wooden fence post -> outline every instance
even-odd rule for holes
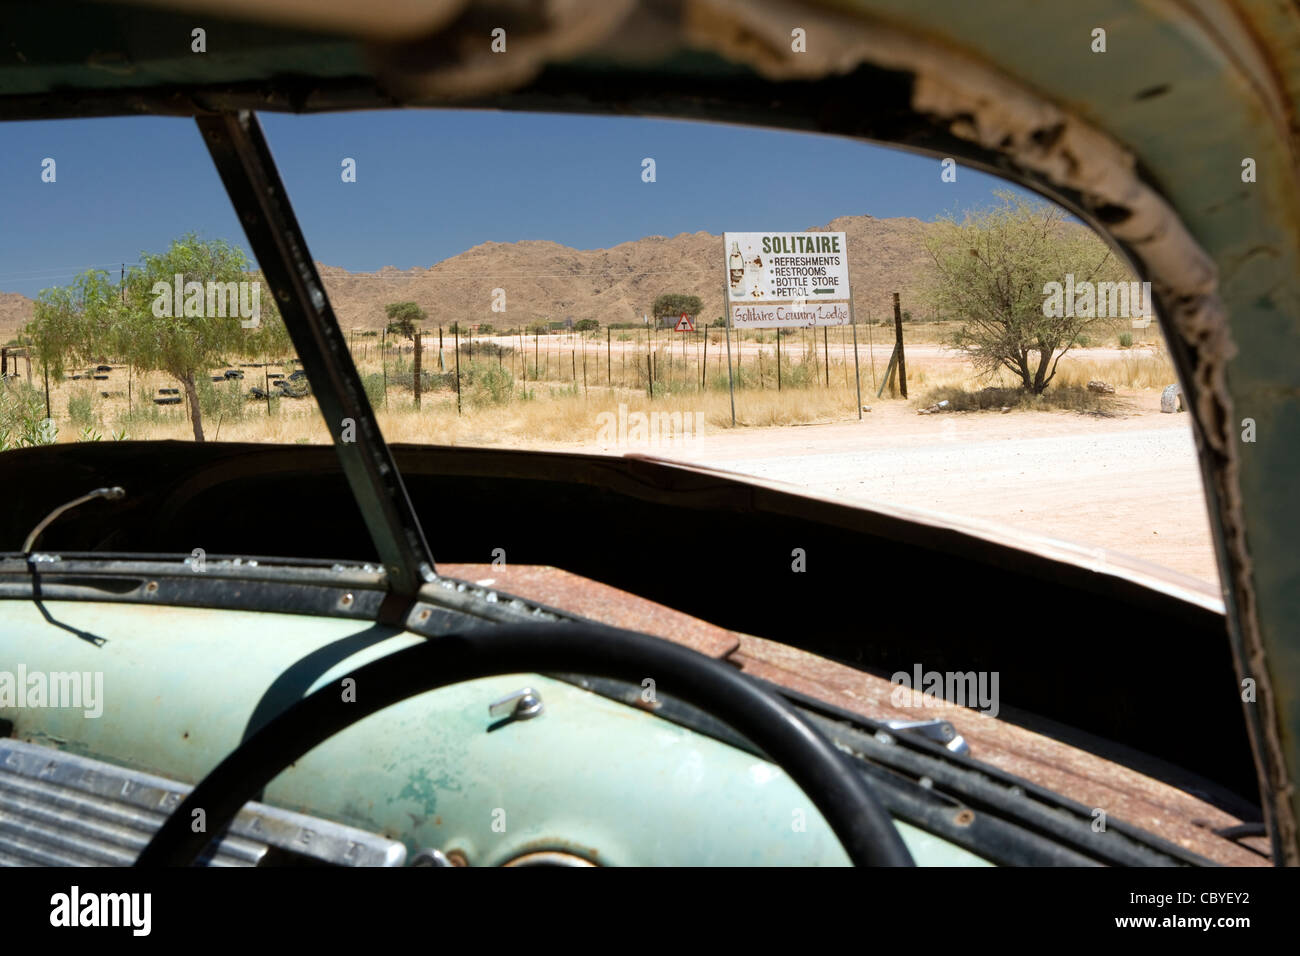
[[[893,292],[893,301],[895,324],[898,379],[901,395],[904,399],[908,398],[903,340],[902,321],[900,307],[900,298],[898,292]]]
[[[422,369],[422,332],[417,330],[414,335],[413,379],[414,397],[414,404],[417,409],[421,407]]]

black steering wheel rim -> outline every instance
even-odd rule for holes
[[[820,811],[855,865],[884,866],[915,865],[897,830],[863,773],[788,704],[728,665],[671,642],[630,631],[577,622],[549,624],[501,624],[433,638],[361,666],[288,707],[224,758],[168,817],[134,863],[138,867],[192,865],[212,840],[224,831],[240,810],[282,771],[322,742],[375,712],[419,694],[469,680],[514,673],[580,673],[637,683],[653,677],[659,690],[708,712],[744,735],[790,776]],[[195,833],[189,823],[196,808],[206,811],[207,832]],[[347,702],[338,689],[347,678],[355,681],[355,699]]]

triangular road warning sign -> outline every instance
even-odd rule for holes
[[[679,321],[675,327],[675,331],[684,332],[694,332],[694,327],[692,322],[687,314],[683,313],[681,316]]]

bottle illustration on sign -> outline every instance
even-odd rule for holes
[[[732,242],[732,249],[729,259],[729,274],[732,293],[738,293],[742,292],[745,267],[737,242]]]
[[[752,246],[747,246],[746,255],[744,262],[744,273],[745,284],[748,288],[750,297],[761,297],[762,293],[761,287],[762,267],[761,258],[752,250]]]

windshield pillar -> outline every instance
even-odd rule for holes
[[[258,119],[252,111],[196,116],[196,121],[275,300],[329,430],[344,473],[387,574],[390,591],[413,597],[423,583],[435,576],[434,560],[389,448],[384,441],[365,390],[277,170]]]

